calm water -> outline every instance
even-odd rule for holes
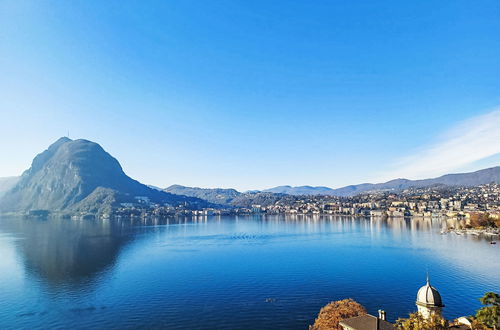
[[[426,269],[430,272],[432,284],[440,290],[446,306],[445,315],[450,318],[472,313],[480,306],[477,300],[485,291],[500,290],[500,245],[491,245],[479,238],[439,234],[442,224],[440,220],[375,220],[327,217],[237,217],[160,221],[103,221],[41,220],[0,217],[0,328],[102,328],[237,329],[241,328],[268,329],[306,329],[313,321],[321,307],[330,301],[350,297],[360,302],[372,313],[381,308],[386,310],[389,318],[394,319],[416,309],[414,303],[417,290],[425,281]]]

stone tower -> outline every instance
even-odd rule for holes
[[[427,275],[427,283],[422,287],[418,290],[416,303],[419,313],[425,318],[429,318],[432,314],[441,316],[443,306],[445,305],[442,302],[441,296],[436,288],[432,287],[430,284],[429,278]]]

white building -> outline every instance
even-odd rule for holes
[[[427,283],[422,287],[418,290],[416,303],[419,313],[425,318],[429,318],[432,314],[441,316],[444,305],[440,294],[435,288],[430,285],[429,277],[427,275]]]

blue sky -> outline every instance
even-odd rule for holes
[[[0,103],[0,176],[18,175],[29,166],[32,157],[69,131],[72,138],[84,138],[98,142],[120,161],[127,174],[143,182],[163,187],[176,183],[192,186],[258,189],[284,184],[340,186],[368,181],[379,181],[397,177],[420,178],[500,164],[500,137],[496,131],[500,124],[500,1],[440,1],[222,1],[33,1],[1,0],[0,5]],[[464,140],[463,134],[475,128]]]

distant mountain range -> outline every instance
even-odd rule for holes
[[[459,186],[472,186],[491,183],[500,183],[500,166],[490,168],[468,173],[450,174],[444,175],[437,178],[419,180],[397,179],[382,183],[375,184],[367,183],[355,185],[350,185],[345,187],[334,189],[326,187],[298,186],[300,187],[282,186],[264,190],[266,192],[290,194],[291,195],[322,195],[345,196],[353,196],[361,193],[365,193],[375,191],[400,191],[409,188],[414,187],[418,188],[436,185]]]
[[[107,211],[123,202],[137,202],[136,197],[145,197],[152,202],[172,204],[187,203],[207,205],[205,201],[195,198],[177,195],[152,189],[127,176],[123,171],[118,161],[109,154],[99,144],[85,140],[72,140],[68,138],[61,138],[54,143],[46,150],[35,157],[30,168],[12,185],[14,178],[10,182],[11,186],[4,192],[0,199],[0,212],[23,212],[31,210],[41,210],[97,213]]]
[[[500,183],[500,166],[485,169],[470,173],[452,174],[448,174],[437,178],[421,180],[395,179],[384,183],[373,184],[368,183],[346,186],[341,188],[333,189],[328,187],[300,186],[295,187],[289,186],[280,186],[260,191],[254,190],[242,193],[234,189],[206,188],[187,187],[179,185],[174,185],[165,189],[167,192],[204,199],[210,202],[223,205],[236,205],[240,206],[240,201],[247,200],[249,196],[253,198],[260,193],[267,193],[266,198],[269,198],[269,194],[301,195],[324,195],[348,197],[363,193],[382,191],[392,191],[396,192],[413,187],[417,188],[434,186],[438,185],[453,186],[472,186],[490,183]]]
[[[215,204],[224,205],[230,204],[233,199],[242,194],[234,189],[212,188],[207,188],[187,187],[179,185],[173,185],[163,190],[173,194],[199,198]]]
[[[293,187],[293,186],[286,185],[284,186],[279,186],[263,190],[263,192],[278,193],[282,194],[297,195],[334,195],[333,193],[334,189],[328,187],[318,186],[315,187],[311,186],[297,186]]]
[[[353,196],[358,194],[379,191],[392,191],[396,192],[412,187],[425,187],[437,185],[454,186],[472,186],[490,183],[500,183],[500,166],[469,173],[449,174],[437,178],[421,180],[396,179],[383,183],[373,184],[367,183],[334,189],[326,187],[298,186],[300,187],[281,186],[261,191],[239,192],[234,189],[187,187],[179,185],[174,185],[164,189],[142,184],[126,175],[117,161],[98,144],[87,140],[72,140],[68,138],[61,138],[35,157],[30,168],[23,173],[21,177],[0,178],[0,212],[25,212],[31,210],[41,210],[98,213],[108,211],[124,202],[136,202],[138,197],[144,197],[155,203],[171,205],[187,204],[194,208],[219,205],[232,206],[247,206],[253,203],[268,202],[286,195],[316,195]]]

